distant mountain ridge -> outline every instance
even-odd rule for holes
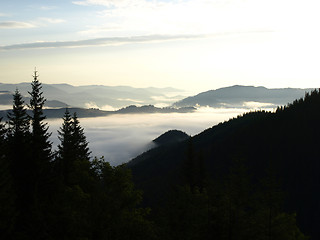
[[[183,93],[183,90],[172,88],[156,88],[152,87],[146,88],[137,88],[126,86],[110,86],[98,85],[74,86],[67,84],[46,84],[42,83],[42,88],[44,95],[48,101],[55,100],[65,103],[65,106],[87,108],[103,108],[106,106],[115,109],[130,105],[143,105],[163,103],[169,105],[178,99],[184,98],[179,94]],[[0,83],[0,91],[14,92],[17,88],[23,96],[28,97],[28,93],[31,89],[30,83],[23,82],[18,84],[6,84]],[[173,95],[173,97],[167,97],[168,94]],[[1,106],[4,104],[0,102]]]
[[[314,89],[285,88],[273,89],[269,89],[265,87],[259,87],[249,86],[235,85],[228,87],[220,88],[215,90],[211,90],[197,94],[197,95],[188,97],[177,102],[172,105],[175,107],[206,106],[217,108],[251,108],[254,102],[261,103],[261,106],[268,108],[272,108],[276,107],[280,105],[285,105],[304,95],[306,91],[307,93]]]
[[[173,108],[168,107],[164,108],[159,108],[152,105],[148,105],[137,107],[139,106],[132,105],[115,111],[105,111],[94,108],[84,109],[86,108],[68,108],[71,113],[76,112],[79,118],[100,117],[107,116],[115,114],[139,114],[162,113],[188,113],[193,112],[197,109],[191,107]],[[43,109],[44,115],[48,118],[63,118],[66,108],[56,108],[52,109]],[[2,110],[0,113],[0,118],[6,120],[7,116],[7,112],[12,110]],[[30,110],[26,111],[31,114]]]
[[[11,107],[13,103],[13,92],[7,91],[0,91],[0,105],[9,106]],[[51,108],[62,108],[67,106],[69,105],[65,103],[57,100],[47,100],[46,102],[46,106],[44,107]],[[29,97],[23,97],[23,101],[26,103],[29,103],[30,99]]]

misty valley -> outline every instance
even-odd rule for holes
[[[316,239],[320,236],[319,177],[320,91],[307,89],[269,89],[262,87],[234,86],[213,90],[186,97],[171,94],[182,91],[175,89],[137,89],[126,87],[88,86],[79,88],[69,85],[41,86],[36,70],[28,92],[26,84],[19,84],[14,91],[11,84],[1,84],[0,103],[5,109],[0,111],[0,168],[0,188],[1,239],[199,239],[300,239]],[[51,91],[51,99],[46,100],[44,88]],[[156,99],[163,99],[158,107],[156,102],[147,103]],[[107,106],[114,110],[100,110],[99,106]],[[88,98],[94,93],[98,94],[93,101]],[[106,100],[107,92],[115,94]],[[71,99],[79,104],[70,106]],[[11,102],[11,110],[5,107]],[[137,104],[123,106],[127,102]],[[22,94],[18,87],[28,94]],[[48,101],[51,107],[45,107]]]
[[[118,165],[127,162],[147,150],[156,146],[152,142],[155,138],[168,131],[168,130],[177,129],[187,133],[189,135],[193,136],[212,126],[236,116],[244,112],[244,109],[206,109],[202,111],[201,110],[191,113],[172,113],[136,114],[114,115],[105,117],[87,118],[81,118],[81,123],[84,128],[89,144],[93,156],[101,157],[102,155],[112,165]],[[48,119],[49,128],[52,135],[50,139],[53,143],[55,149],[59,142],[57,136],[57,131],[60,127],[62,123],[62,119]]]

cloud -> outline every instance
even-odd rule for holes
[[[41,5],[40,10],[46,10],[44,11],[53,10],[57,8],[58,7],[54,6],[42,6]]]
[[[74,1],[71,3],[78,5],[85,6],[96,5],[100,5],[108,7],[115,6],[126,6],[131,3],[135,4],[143,2],[146,2],[144,1],[138,0],[133,1],[123,0],[86,0],[82,1]]]
[[[37,26],[31,23],[26,22],[12,21],[2,21],[4,22],[0,22],[0,29],[9,29],[26,28],[33,28]]]
[[[0,17],[5,17],[9,16],[9,14],[3,13],[0,12]]]
[[[64,19],[46,18],[38,18],[37,20],[28,22],[14,21],[0,21],[0,29],[21,29],[34,28],[42,26],[46,26],[46,23],[52,24],[56,24],[65,22],[65,20]],[[1,13],[0,12],[0,16],[7,16],[5,15],[1,15]]]
[[[41,18],[38,20],[53,24],[56,24],[66,22],[64,19],[60,19],[48,18]]]
[[[89,103],[85,103],[85,108],[90,108],[88,109],[93,108],[99,109],[98,105],[94,102],[87,102]]]
[[[169,41],[185,39],[190,39],[203,38],[207,36],[203,35],[147,35],[145,36],[123,37],[101,38],[82,40],[77,41],[51,42],[38,42],[18,44],[10,45],[0,46],[0,50],[9,50],[30,49],[53,48],[72,48],[79,47],[100,46],[117,45],[135,43],[139,43],[165,41]]]

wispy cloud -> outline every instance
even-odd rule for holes
[[[125,37],[101,38],[91,39],[75,41],[51,42],[38,42],[18,44],[2,46],[0,46],[0,50],[10,50],[29,49],[52,48],[72,48],[79,47],[100,46],[117,45],[135,43],[153,42],[164,41],[168,41],[188,39],[204,38],[208,36],[202,35],[149,35],[145,36]]]
[[[264,5],[261,7],[252,0],[247,0],[243,1],[233,0],[228,1],[214,0],[210,1],[206,0],[174,0],[170,1],[156,0],[152,1],[146,0],[79,0],[72,3],[88,7],[96,5],[101,6],[103,10],[99,9],[97,13],[101,20],[101,24],[96,24],[80,32],[89,36],[102,37],[106,34],[124,34],[128,32],[135,32],[139,34],[214,34],[226,32],[249,31],[253,29],[274,29],[274,21],[269,20],[272,8]],[[252,3],[254,7],[253,12]]]
[[[66,22],[64,19],[60,19],[48,18],[41,18],[38,20],[42,20],[41,21],[53,24],[61,23]]]
[[[56,6],[41,6],[40,9],[43,10],[48,11],[49,10],[53,10],[57,8]]]
[[[9,16],[9,14],[3,13],[0,12],[0,17],[5,17]]]
[[[23,29],[34,28],[38,27],[47,26],[47,24],[57,24],[61,23],[66,22],[64,19],[46,18],[39,18],[37,19],[29,22],[13,21],[0,21],[0,29]]]
[[[11,21],[3,21],[1,22],[0,23],[0,29],[9,29],[26,28],[32,28],[36,27],[36,25],[32,23],[27,22]]]
[[[124,6],[130,4],[130,1],[126,0],[84,0],[82,1],[74,1],[71,3],[78,5],[86,6],[93,5],[100,5],[109,7],[112,6]],[[131,3],[137,4],[138,3],[145,2],[142,0],[131,1]]]

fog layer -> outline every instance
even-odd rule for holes
[[[128,161],[152,147],[151,141],[168,130],[175,129],[183,131],[190,135],[195,135],[212,126],[236,116],[244,112],[244,109],[217,109],[205,108],[193,113],[148,114],[111,115],[111,116],[95,118],[84,118],[80,119],[81,126],[85,129],[85,133],[93,156],[101,157],[102,156],[113,165],[118,165]],[[52,133],[51,142],[52,140],[55,149],[59,142],[57,135],[57,129],[62,125],[62,119],[60,120],[48,120],[49,126]]]

